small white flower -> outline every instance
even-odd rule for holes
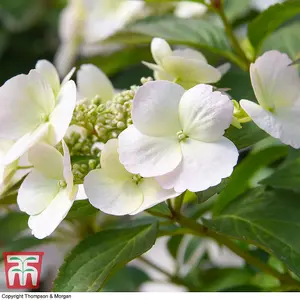
[[[133,101],[132,116],[133,124],[119,135],[119,146],[120,160],[129,172],[138,173],[145,177],[160,176],[156,178],[161,186],[167,189],[174,188],[176,192],[180,193],[187,189],[191,191],[201,191],[218,184],[224,178],[230,175],[237,161],[238,152],[234,144],[223,136],[225,130],[229,127],[232,120],[233,105],[229,98],[219,92],[213,92],[212,86],[206,85],[198,85],[187,91],[177,84],[166,81],[156,81],[147,83],[139,89]]]
[[[117,215],[136,214],[170,198],[178,195],[173,189],[163,190],[154,178],[141,178],[140,176],[129,173],[120,162],[117,150],[118,146],[118,139],[110,139],[105,145],[101,153],[101,169],[91,171],[85,178],[84,185],[86,194],[88,197],[91,204],[102,211],[108,214]]]
[[[300,148],[300,130],[299,126],[300,114],[300,79],[296,68],[289,65],[293,62],[287,55],[276,51],[268,51],[258,58],[255,63],[251,65],[250,70],[251,82],[259,105],[253,102],[246,100],[241,100],[240,105],[258,126],[272,136],[279,139],[282,142],[296,148]]]
[[[78,186],[73,184],[73,176],[71,168],[70,156],[66,144],[62,141],[64,152],[64,157],[60,152],[50,145],[43,143],[39,143],[29,150],[29,161],[34,167],[30,174],[26,177],[19,190],[17,200],[20,210],[30,215],[28,224],[34,236],[40,239],[50,235],[63,220],[72,206],[78,191]]]
[[[142,62],[148,67],[154,71],[154,76],[156,80],[169,80],[178,83],[187,89],[201,83],[213,83],[219,81],[223,73],[219,69],[215,68],[208,64],[206,59],[201,52],[191,49],[179,49],[172,51],[168,43],[164,40],[160,38],[153,38],[151,45],[151,50],[153,58],[156,64],[152,64],[147,62]]]
[[[207,6],[203,4],[199,3],[192,2],[188,1],[181,1],[176,4],[176,7],[174,13],[177,17],[183,18],[187,18],[203,16],[207,11]]]
[[[85,98],[90,101],[96,97],[100,97],[102,102],[104,103],[113,99],[114,93],[114,89],[112,84],[108,77],[97,67],[91,64],[83,64],[77,72],[77,84],[79,96],[79,100]]]
[[[0,89],[0,123],[4,125],[0,127],[0,139],[15,141],[13,145],[9,150],[4,160],[5,165],[9,164],[16,160],[26,152],[26,151],[40,140],[44,139],[51,144],[55,145],[62,139],[66,132],[71,121],[76,102],[76,86],[74,82],[68,80],[71,75],[70,73],[61,86],[60,84],[57,72],[52,64],[46,61],[39,61],[35,69],[30,71],[28,75],[19,75],[12,78],[5,83]]]
[[[102,50],[109,50],[119,49],[119,46],[113,45],[99,45],[102,41],[115,33],[122,28],[135,17],[144,12],[144,1],[118,0],[69,0],[68,5],[61,13],[59,27],[59,32],[61,44],[55,58],[55,63],[61,75],[65,75],[72,66],[77,55],[89,52],[94,48],[96,53]]]

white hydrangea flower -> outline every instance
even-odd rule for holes
[[[272,136],[279,139],[282,142],[295,148],[300,148],[300,131],[299,127],[300,113],[300,80],[296,67],[289,65],[293,62],[287,55],[274,50],[266,52],[251,65],[250,70],[251,81],[257,100],[259,104],[246,100],[241,100],[240,105],[258,126]]]
[[[70,209],[76,197],[78,190],[78,186],[73,184],[73,176],[71,166],[69,151],[63,140],[62,142],[64,155],[50,145],[43,143],[38,143],[29,150],[29,162],[33,165],[33,169],[23,182],[19,190],[17,200],[20,210],[30,215],[28,223],[33,235],[37,238],[42,239],[50,235],[63,220]]]
[[[163,190],[154,178],[141,178],[140,176],[129,173],[119,161],[118,146],[118,139],[110,139],[105,145],[102,151],[100,160],[101,164],[101,169],[91,171],[85,178],[84,185],[86,194],[91,204],[105,213],[113,215],[117,215],[136,214],[149,208],[170,198],[178,196],[178,193],[175,193],[173,189]]]
[[[69,0],[68,5],[61,13],[59,27],[59,32],[61,44],[55,58],[56,65],[61,75],[65,75],[69,70],[73,64],[76,57],[79,53],[86,54],[92,50],[95,54],[100,51],[108,51],[118,49],[120,46],[112,45],[100,45],[102,41],[115,33],[122,28],[135,17],[144,12],[144,1],[118,0]]]
[[[176,4],[176,7],[174,13],[177,17],[183,18],[187,18],[203,16],[207,11],[207,6],[201,3],[197,3],[188,1],[181,1]]]
[[[38,62],[35,69],[30,71],[28,75],[19,75],[12,78],[5,83],[0,89],[0,122],[6,126],[0,126],[0,139],[15,141],[13,145],[9,150],[4,160],[5,166],[16,160],[41,139],[44,139],[51,144],[55,145],[62,139],[66,132],[71,121],[76,102],[76,86],[74,82],[69,80],[71,72],[61,86],[58,75],[53,65],[47,61],[43,60]]]
[[[188,89],[198,84],[205,83],[213,83],[219,81],[224,71],[226,72],[229,68],[224,69],[223,65],[221,70],[208,64],[206,59],[201,52],[189,48],[183,49],[172,50],[170,46],[164,39],[158,38],[154,38],[151,43],[151,50],[153,58],[156,64],[152,64],[147,62],[142,62],[148,67],[154,71],[154,76],[156,80],[169,80],[178,83],[187,89]]]
[[[130,173],[138,173],[145,177],[158,176],[157,179],[161,186],[166,189],[174,188],[176,192],[180,193],[187,189],[191,191],[201,191],[220,183],[221,179],[230,176],[237,161],[238,151],[234,144],[223,136],[224,132],[231,124],[233,111],[233,104],[227,96],[213,90],[212,86],[200,84],[186,92],[180,85],[166,81],[150,82],[139,88],[133,101],[132,116],[133,124],[119,135],[119,145],[120,161]]]
[[[84,98],[90,101],[96,97],[96,96],[100,97],[102,102],[104,103],[111,100],[114,96],[114,89],[112,84],[108,77],[97,67],[91,64],[83,64],[77,72],[77,85],[78,89],[79,99],[83,99]]]

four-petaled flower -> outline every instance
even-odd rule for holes
[[[105,145],[101,153],[101,169],[91,171],[85,178],[84,186],[86,195],[87,195],[91,204],[102,211],[108,214],[117,215],[136,214],[170,198],[178,196],[173,189],[162,189],[154,178],[143,178],[138,175],[129,173],[119,161],[118,146],[118,139],[110,139]]]
[[[219,81],[223,73],[228,70],[228,64],[222,66],[220,70],[209,65],[203,54],[198,51],[189,48],[183,49],[172,50],[167,42],[160,38],[153,38],[151,45],[151,50],[153,58],[156,64],[145,62],[143,62],[146,66],[153,70],[155,79],[160,80],[167,80],[175,82],[181,85],[185,88],[188,89],[200,83],[213,83]]]
[[[248,100],[241,100],[240,105],[258,126],[272,136],[279,139],[284,143],[296,148],[300,148],[300,129],[299,125],[300,115],[300,79],[296,68],[291,65],[292,61],[288,56],[277,51],[269,51],[257,59],[255,63],[251,65],[250,70],[251,82],[259,105]]]
[[[187,189],[191,191],[201,191],[220,183],[221,179],[230,176],[237,161],[238,155],[237,149],[231,141],[223,136],[224,132],[231,124],[233,111],[233,104],[227,96],[213,90],[212,86],[200,84],[187,91],[177,84],[166,81],[150,82],[139,88],[133,102],[132,114],[133,124],[119,135],[119,145],[120,161],[130,173],[137,173],[144,177],[157,176],[157,180],[163,188],[169,189],[174,188],[176,192],[180,193]]]

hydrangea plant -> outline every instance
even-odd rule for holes
[[[24,231],[29,228],[33,245],[53,240],[66,242],[70,239],[78,243],[65,260],[54,283],[54,291],[74,291],[127,290],[124,286],[118,289],[118,277],[136,290],[150,278],[132,274],[129,262],[137,260],[165,274],[168,281],[190,291],[224,291],[229,290],[250,291],[300,291],[300,240],[297,235],[300,224],[300,159],[300,85],[299,64],[300,42],[292,49],[281,42],[283,30],[286,38],[293,38],[294,26],[299,25],[293,18],[300,13],[300,1],[292,0],[270,6],[255,16],[249,13],[252,2],[224,0],[169,2],[159,1],[96,1],[72,0],[62,13],[60,29],[61,44],[56,59],[57,68],[46,60],[39,60],[34,69],[6,81],[0,88],[0,205],[20,210],[17,214],[28,219]],[[95,61],[78,60],[77,65],[72,69],[77,54],[87,45],[118,45],[118,56],[123,51],[133,51],[132,44],[148,51],[139,61],[145,76],[126,89],[118,89]],[[162,237],[168,237],[167,247],[177,266],[175,273],[169,273],[143,256]],[[233,267],[223,266],[221,251],[228,251],[239,263]],[[17,250],[23,250],[21,230],[12,239]],[[238,32],[237,25],[247,26],[247,34]],[[154,17],[160,6],[162,14]],[[61,81],[59,74],[67,75]]]

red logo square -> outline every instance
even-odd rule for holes
[[[38,289],[40,284],[41,269],[42,265],[42,259],[45,252],[3,252],[5,266],[6,282],[7,288],[12,289]]]

